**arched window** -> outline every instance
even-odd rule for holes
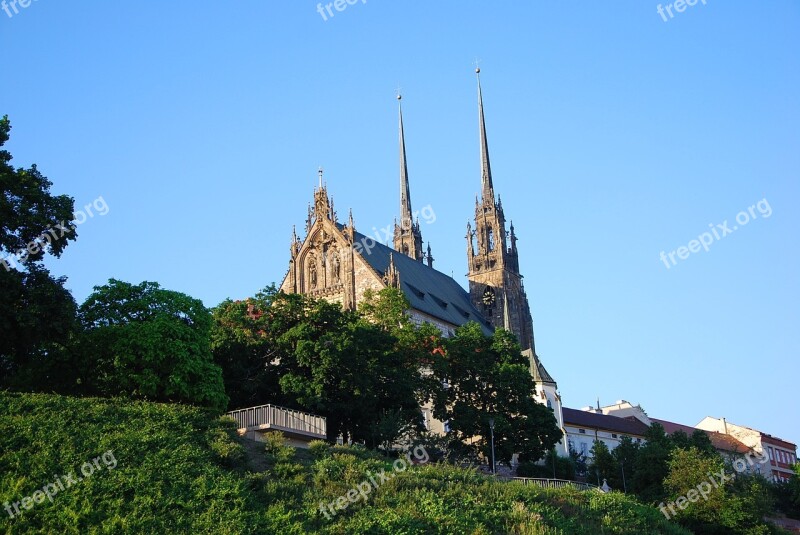
[[[492,227],[488,225],[487,230],[487,237],[488,251],[493,251],[495,247],[494,233]]]

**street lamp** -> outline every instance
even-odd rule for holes
[[[624,492],[627,493],[627,488],[625,476],[624,467],[624,460],[621,460],[620,463],[621,465],[623,482]]]
[[[491,449],[492,471],[493,475],[496,475],[495,453],[494,444],[494,431],[495,421],[493,417],[489,418],[489,423],[491,435]]]

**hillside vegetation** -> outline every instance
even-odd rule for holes
[[[470,470],[427,464],[396,472],[391,461],[360,448],[332,447],[319,443],[310,451],[294,450],[274,443],[245,448],[227,420],[212,417],[201,409],[179,405],[0,392],[0,504],[19,502],[51,484],[52,502],[45,496],[12,519],[6,510],[0,511],[0,533],[324,533],[350,533],[594,534],[689,533],[667,522],[659,512],[622,495],[568,490],[547,491],[514,483],[495,482]],[[372,489],[367,497],[331,514],[321,512],[320,503],[330,503],[383,470],[393,477]]]

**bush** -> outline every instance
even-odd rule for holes
[[[327,442],[320,440],[314,440],[309,443],[309,451],[313,458],[318,460],[326,457],[330,455],[331,448]]]

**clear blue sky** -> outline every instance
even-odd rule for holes
[[[413,205],[432,205],[438,220],[422,229],[442,270],[466,285],[465,230],[480,183],[474,58],[480,58],[495,185],[518,232],[522,268],[533,312],[538,353],[559,384],[566,406],[576,407],[623,398],[641,404],[653,416],[693,425],[709,414],[800,442],[798,232],[800,228],[800,3],[792,1],[707,0],[663,20],[654,1],[358,2],[324,21],[313,1],[72,2],[37,0],[11,17],[0,11],[3,83],[0,87],[0,114],[9,114],[14,128],[9,146],[18,167],[37,163],[57,192],[73,195],[79,207],[102,195],[111,211],[80,226],[79,240],[51,265],[82,303],[93,287],[113,277],[132,282],[149,280],[202,299],[210,307],[227,298],[244,298],[285,275],[292,224],[301,228],[321,164],[341,217],[352,206],[359,231],[389,225],[398,211],[396,86],[402,86]],[[668,269],[660,258],[707,231],[765,199],[773,214],[757,218]]]

